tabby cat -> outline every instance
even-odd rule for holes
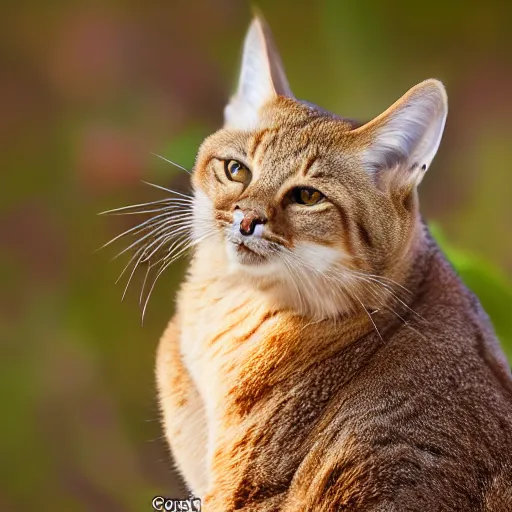
[[[258,17],[253,20],[246,37],[238,90],[225,109],[225,125],[201,144],[192,175],[193,196],[175,199],[173,212],[163,211],[162,220],[188,230],[191,238],[181,249],[194,246],[188,272],[179,292],[176,312],[158,346],[156,374],[164,428],[175,461],[192,494],[201,497],[206,512],[251,511],[512,511],[512,378],[488,318],[473,294],[465,288],[433,240],[418,211],[417,187],[438,150],[447,114],[447,96],[441,82],[431,79],[418,84],[378,117],[362,125],[293,98],[267,25]],[[165,224],[140,254],[148,259],[148,246],[168,240]]]

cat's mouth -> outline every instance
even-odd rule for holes
[[[254,248],[251,248],[248,243],[242,240],[228,242],[233,245],[236,253],[237,259],[240,264],[247,265],[259,265],[265,263],[267,260],[267,256],[258,251]]]
[[[236,245],[237,252],[241,254],[251,254],[256,256],[260,256],[253,250],[245,244],[242,242]]]
[[[240,236],[228,233],[226,239],[228,255],[232,262],[244,266],[251,267],[263,265],[268,263],[270,254],[266,241],[262,239],[254,240]]]

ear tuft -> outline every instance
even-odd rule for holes
[[[434,79],[429,79],[415,86],[385,112],[370,122],[356,129],[353,133],[364,136],[365,140],[363,155],[363,164],[368,171],[373,174],[388,170],[396,169],[409,170],[408,180],[417,186],[436,155],[442,136],[448,111],[446,91],[442,83]]]
[[[279,95],[292,96],[284,71],[281,60],[276,48],[269,27],[259,14],[253,20],[248,30],[244,44],[242,62],[237,91],[225,109],[225,127],[248,130],[254,127],[257,123],[259,110],[266,102]]]

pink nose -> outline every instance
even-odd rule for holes
[[[239,229],[241,234],[245,236],[249,236],[253,234],[257,225],[260,224],[265,224],[268,220],[261,214],[256,211],[251,209],[247,209],[246,211],[239,210],[243,213],[243,218],[240,223]]]

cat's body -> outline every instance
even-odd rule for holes
[[[409,326],[396,318],[387,324],[380,339],[367,318],[358,318],[342,324],[323,322],[308,325],[307,319],[276,311],[244,283],[226,283],[223,263],[199,252],[180,294],[177,315],[161,341],[158,359],[158,378],[165,418],[166,432],[180,469],[197,495],[211,494],[205,510],[329,510],[454,510],[508,511],[512,503],[512,387],[505,362],[501,360],[487,319],[471,292],[466,291],[431,241],[428,252],[415,270],[415,297],[411,305],[415,312],[402,313]]]
[[[461,283],[436,246],[418,214],[415,187],[436,152],[446,115],[444,92],[436,81],[424,82],[372,123],[359,127],[289,98],[286,81],[260,21],[253,23],[245,54],[263,46],[274,96],[257,106],[257,118],[240,90],[226,113],[227,127],[205,141],[199,153],[194,174],[196,224],[207,224],[207,234],[196,225],[196,249],[178,298],[176,314],[160,342],[157,359],[157,379],[166,435],[178,466],[193,494],[203,498],[206,512],[251,511],[470,511],[504,512],[512,510],[512,378],[489,322],[475,297]],[[397,136],[398,121],[408,128],[405,136]],[[413,123],[414,111],[429,118]]]

